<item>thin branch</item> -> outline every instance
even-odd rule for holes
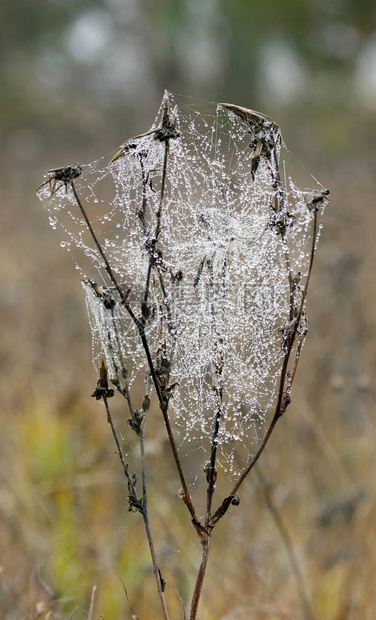
[[[181,605],[183,617],[183,620],[186,620],[186,613],[185,609],[184,602],[177,589],[175,591],[179,599]]]
[[[289,320],[292,321],[294,317],[294,286],[290,260],[287,243],[283,234],[284,251],[287,271],[288,273],[288,278],[290,294],[290,311]]]
[[[137,615],[134,610],[130,602],[127,590],[124,582],[120,576],[119,577],[120,581],[122,585],[126,598],[129,608],[132,614],[132,620],[139,620]]]
[[[128,380],[128,374],[123,356],[121,344],[113,307],[111,307],[111,311],[112,321],[119,358],[120,358],[121,374],[124,384],[123,386],[121,385],[119,371],[115,358],[115,353],[111,339],[110,331],[108,331],[109,348],[111,355],[112,362],[113,362],[116,374],[116,379],[112,379],[111,381],[121,395],[126,399],[133,424],[136,426],[138,421],[137,419],[136,412],[132,404]]]
[[[147,310],[147,304],[149,295],[150,281],[152,268],[153,264],[153,260],[150,256],[149,262],[146,280],[144,296],[144,300],[143,300],[145,311]]]
[[[129,305],[126,301],[127,297],[126,296],[119,285],[115,276],[111,268],[107,258],[100,244],[89,219],[78,195],[75,187],[73,179],[70,182],[73,192],[74,196],[84,218],[94,242],[104,262],[106,270],[118,293],[122,302],[128,309]]]
[[[223,388],[222,373],[224,360],[223,359],[223,353],[219,347],[219,343],[217,323],[213,305],[211,303],[211,319],[213,331],[216,335],[213,345],[213,352],[215,360],[214,364],[215,368],[215,374],[218,385],[213,386],[216,392],[218,400],[218,404],[215,412],[211,446],[210,460],[205,467],[207,482],[207,499],[205,524],[207,528],[210,522],[212,503],[217,475],[216,465],[216,461],[220,423],[222,415],[223,397]],[[214,279],[213,262],[208,259],[207,266],[209,277],[209,285],[212,290],[214,283]]]
[[[206,467],[207,485],[207,496],[206,515],[205,524],[208,528],[211,518],[211,510],[217,475],[216,465],[216,461],[218,442],[218,436],[222,414],[222,408],[218,405],[216,412],[215,417],[211,446],[210,460]]]
[[[170,443],[184,494],[184,502],[187,506],[192,517],[192,521],[197,529],[199,523],[181,464],[168,415],[166,406],[159,387],[154,367],[144,329],[144,325],[142,321],[138,320],[127,301],[127,297],[121,289],[97,238],[85,211],[79,198],[72,179],[71,184],[75,198],[87,224],[92,237],[105,264],[106,270],[121,298],[121,302],[124,306],[135,324],[138,330],[145,353],[153,381],[164,420]]]
[[[229,495],[223,501],[212,517],[209,525],[212,527],[223,517],[232,503],[237,500],[237,492],[243,482],[255,465],[265,448],[273,432],[275,425],[284,412],[282,409],[284,391],[284,387],[288,363],[291,351],[291,347],[285,352],[285,355],[281,372],[278,397],[274,414],[263,440],[255,454],[248,465],[240,476]]]
[[[159,404],[164,420],[169,440],[183,490],[182,496],[184,502],[187,506],[192,518],[192,521],[197,529],[199,523],[185,477],[168,415],[168,402],[161,390],[156,373],[144,328],[146,320],[144,316],[141,323],[137,325],[146,356],[153,383],[155,388]],[[150,253],[155,249],[161,229],[161,221],[164,195],[165,191],[166,179],[169,151],[169,136],[165,141],[165,146],[159,205],[156,215],[157,221],[153,240],[151,243]],[[146,303],[149,295],[150,278],[152,267],[156,262],[151,253],[150,255],[144,298],[144,303]],[[162,289],[165,298],[167,297],[162,280],[161,283]],[[142,179],[146,176],[142,167]],[[143,193],[143,210],[145,203],[145,196]],[[158,271],[160,278],[162,274]]]
[[[166,176],[169,151],[169,139],[165,140],[165,145],[164,160],[163,165],[161,187],[159,207],[156,215],[157,217],[157,224],[154,238],[156,243],[157,242],[161,229],[161,220],[162,212],[163,200],[165,189]]]
[[[147,359],[151,375],[158,399],[160,408],[163,416],[169,440],[183,490],[182,499],[187,506],[192,518],[192,521],[196,528],[199,526],[199,521],[196,515],[196,513],[188,487],[182,467],[175,440],[172,430],[168,414],[168,402],[166,403],[160,389],[153,362],[147,340],[144,332],[140,333],[140,335]]]
[[[139,156],[140,165],[141,169],[142,181],[142,207],[138,214],[142,224],[145,238],[148,238],[148,232],[146,226],[146,218],[147,196],[147,179],[145,175],[145,169],[142,152]]]
[[[163,612],[164,618],[168,620],[168,612],[164,592],[165,586],[165,582],[162,577],[161,572],[158,566],[150,525],[148,514],[147,503],[146,478],[145,465],[144,434],[144,429],[141,427],[139,437],[140,441],[141,463],[142,489],[142,513],[147,537],[153,565],[153,570],[157,584],[159,596]]]
[[[125,476],[128,482],[128,488],[131,487],[132,493],[130,498],[129,498],[131,506],[132,506],[141,512],[141,506],[137,499],[136,492],[135,483],[129,471],[129,466],[125,462],[123,454],[117,434],[113,422],[110,410],[108,403],[108,399],[106,395],[102,393],[102,398],[104,403],[107,415],[107,420],[112,432],[117,448],[117,452],[122,465]]]
[[[214,514],[209,525],[212,527],[224,516],[234,499],[241,485],[255,465],[265,448],[272,434],[278,420],[283,415],[291,401],[289,393],[285,393],[285,387],[288,365],[298,329],[301,319],[305,301],[306,300],[316,246],[317,238],[317,212],[316,209],[314,213],[313,236],[311,254],[305,287],[303,293],[298,316],[295,322],[294,327],[287,344],[280,377],[278,396],[275,411],[269,426],[263,440],[254,456],[237,481],[229,495],[224,499],[222,503]],[[291,378],[290,380],[290,390],[291,388]]]
[[[201,593],[208,560],[209,551],[210,549],[211,537],[209,534],[202,542],[202,548],[200,565],[196,581],[191,603],[190,616],[190,620],[195,620],[197,615],[197,611]]]
[[[300,307],[297,320],[297,327],[300,325],[303,313],[308,290],[308,286],[309,284],[312,271],[316,247],[317,242],[318,228],[318,212],[315,208],[314,214],[313,237],[311,251],[309,267],[306,281],[302,296]],[[296,373],[300,357],[300,352],[303,342],[297,352],[294,367],[291,374],[291,380],[290,385],[292,386]]]
[[[164,593],[164,585],[158,565],[148,517],[146,499],[145,466],[142,467],[143,475],[142,479],[143,497],[141,502],[137,499],[136,490],[136,482],[133,476],[130,474],[128,465],[125,462],[109,408],[107,395],[101,394],[106,408],[108,422],[110,426],[118,449],[118,454],[128,483],[130,510],[134,509],[141,513],[144,523],[153,565],[153,570],[156,580],[158,592],[164,618],[168,620],[168,613]],[[141,457],[144,464],[144,445],[140,435]]]
[[[126,399],[131,413],[131,426],[138,436],[140,441],[141,463],[142,487],[142,502],[138,500],[136,494],[136,480],[130,475],[128,465],[125,463],[123,455],[113,422],[108,403],[108,388],[105,374],[99,389],[102,389],[101,396],[104,402],[107,414],[108,424],[109,422],[117,447],[119,456],[128,482],[129,497],[130,509],[134,508],[139,511],[142,515],[151,555],[154,573],[164,618],[168,620],[168,613],[164,593],[164,584],[158,564],[148,516],[145,465],[144,436],[144,428],[148,409],[150,402],[148,397],[144,398],[143,410],[144,414],[143,417],[133,409],[130,398],[129,389],[126,380],[125,368],[123,368],[123,372],[125,383],[125,388],[121,389],[117,382],[112,381]],[[102,369],[102,375],[106,371]]]

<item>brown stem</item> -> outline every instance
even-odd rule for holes
[[[183,620],[187,620],[185,608],[183,599],[182,598],[177,590],[175,590],[176,593],[179,599],[181,605],[183,617]]]
[[[223,407],[223,380],[222,375],[224,363],[223,352],[220,346],[221,340],[218,335],[217,322],[213,306],[211,306],[211,315],[213,330],[216,334],[216,338],[214,342],[213,351],[215,359],[215,371],[218,384],[215,388],[218,399],[218,403],[215,414],[211,444],[210,462],[206,465],[207,489],[206,516],[205,521],[205,525],[207,528],[210,524],[212,504],[215,488],[217,474],[216,465],[216,460],[218,444],[218,437]],[[213,264],[211,260],[207,260],[207,266],[209,273],[209,283],[211,287],[214,285],[214,279]],[[224,260],[222,276],[223,294],[225,296],[226,272],[226,260]]]
[[[298,317],[298,324],[301,317],[303,310],[305,301],[307,296],[308,288],[312,271],[313,263],[315,254],[317,238],[317,229],[318,223],[317,216],[317,212],[316,209],[314,212],[313,237],[311,250],[309,267],[306,281],[302,297],[302,300]]]
[[[139,330],[141,339],[147,359],[149,368],[159,403],[160,409],[162,413],[172,451],[184,494],[184,502],[187,506],[192,518],[194,524],[198,524],[198,520],[185,477],[172,430],[168,414],[168,403],[166,404],[160,389],[149,347],[144,331]]]
[[[106,270],[120,297],[121,304],[124,306],[138,330],[143,329],[142,322],[139,321],[132,310],[127,300],[128,292],[124,293],[117,281],[113,271],[103,250],[94,231],[90,221],[82,204],[76,190],[73,180],[71,180],[71,184],[74,196],[84,218],[94,242],[104,262]]]
[[[140,155],[140,163],[142,179],[142,207],[140,213],[139,211],[139,216],[142,224],[145,237],[148,238],[148,234],[146,226],[146,213],[147,199],[146,188],[147,180],[145,174],[145,169],[143,161],[142,155]]]
[[[159,596],[163,613],[165,619],[168,620],[168,612],[164,592],[164,585],[165,587],[157,561],[149,520],[147,506],[146,478],[145,469],[144,433],[143,427],[139,435],[140,439],[141,465],[142,487],[142,514],[146,533],[153,565],[153,570],[155,577]]]
[[[82,204],[77,193],[73,180],[71,180],[71,184],[74,196],[84,218],[94,242],[105,264],[105,268],[119,295],[122,302],[126,301],[126,297],[124,293],[119,285],[115,276],[111,268],[107,258],[100,244],[94,231],[90,221]]]
[[[211,445],[211,453],[207,471],[207,500],[206,513],[205,526],[208,527],[210,522],[211,516],[211,511],[212,503],[215,487],[217,473],[216,468],[216,458],[218,443],[218,435],[222,411],[221,407],[218,406],[215,417],[215,420]]]
[[[142,483],[142,503],[137,501],[137,509],[142,515],[149,546],[153,566],[153,570],[155,577],[164,619],[168,620],[168,613],[164,593],[164,587],[160,571],[158,565],[153,541],[150,526],[147,509],[147,502],[146,485],[144,461],[144,451],[143,430],[141,430],[140,436]],[[113,436],[116,444],[118,453],[129,486],[131,486],[134,497],[136,496],[135,484],[129,471],[128,465],[125,462],[119,440],[113,422],[107,398],[104,394],[102,397],[104,402],[107,414],[107,419],[112,431]]]
[[[310,260],[307,277],[303,293],[299,311],[296,326],[296,331],[300,324],[308,291],[308,287],[312,271],[316,247],[318,230],[318,213],[316,209],[314,212],[313,233],[313,237],[311,251]],[[298,348],[297,352],[293,370],[291,374],[290,386],[292,386],[296,373],[300,357],[300,351]]]
[[[155,242],[157,241],[160,233],[161,227],[162,206],[165,188],[166,176],[169,151],[169,139],[167,139],[165,143],[165,147],[163,167],[162,174],[161,188],[160,199],[159,207],[157,213],[157,224],[155,234]]]
[[[290,313],[289,317],[290,321],[292,321],[294,317],[294,296],[293,279],[290,260],[288,249],[288,247],[284,238],[283,237],[283,242],[285,246],[284,252],[285,254],[285,258],[288,275],[289,288],[290,292]]]
[[[229,496],[227,496],[212,517],[209,525],[212,527],[222,518],[227,511],[237,493],[238,490],[243,482],[255,465],[265,448],[271,436],[278,419],[284,414],[283,403],[284,389],[288,364],[293,344],[293,338],[292,338],[285,353],[284,359],[281,371],[278,395],[275,411],[272,419],[263,440],[256,453],[235,484]],[[286,407],[288,403],[284,406]]]
[[[125,462],[122,451],[113,422],[109,406],[107,397],[104,395],[102,396],[106,410],[108,423],[110,425],[111,429],[117,448],[119,458],[123,467],[124,473],[128,481],[131,479],[131,475],[130,475],[128,466]]]
[[[143,322],[138,320],[129,305],[126,296],[121,289],[98,240],[81,202],[75,188],[73,181],[71,181],[73,192],[78,205],[85,220],[97,248],[105,264],[108,273],[113,283],[121,298],[122,303],[126,309],[136,326],[138,330],[144,349],[162,413],[167,431],[175,462],[183,489],[184,495],[184,501],[188,508],[194,524],[197,530],[199,525],[194,506],[188,489],[172,430],[168,415],[166,406],[160,390],[149,348],[144,329]],[[165,173],[163,178],[165,180]]]
[[[139,619],[134,610],[130,602],[127,590],[125,585],[124,582],[120,576],[119,578],[123,588],[124,593],[126,597],[127,603],[131,613],[132,613],[132,620],[139,620]]]
[[[112,344],[110,334],[108,334],[109,346],[110,351],[116,374],[116,379],[111,380],[113,384],[122,395],[126,399],[133,424],[137,424],[136,412],[132,404],[128,380],[127,377],[127,372],[121,346],[113,308],[111,308],[111,312],[114,332],[115,332],[115,338],[120,361],[121,374],[123,382],[123,386],[121,386],[119,369],[118,369]]]
[[[185,477],[168,415],[168,405],[161,391],[151,355],[144,328],[144,322],[137,325],[139,333],[144,349],[146,355],[149,368],[163,417],[173,455],[183,490],[184,501],[191,515],[193,523],[197,531],[201,536],[201,529]],[[156,244],[161,230],[161,221],[163,201],[165,189],[169,150],[169,138],[165,143],[164,160],[162,174],[160,199],[158,209],[156,214],[157,222],[154,237],[154,244]],[[152,255],[149,262],[144,298],[144,302],[148,299],[151,271],[154,263]],[[143,169],[142,173],[144,177]]]
[[[210,526],[213,527],[224,515],[227,511],[238,491],[243,482],[255,465],[265,448],[272,434],[277,422],[285,411],[289,403],[289,401],[284,402],[284,389],[286,378],[288,364],[294,341],[295,331],[286,351],[281,371],[278,395],[275,411],[272,419],[263,440],[256,453],[235,484],[229,496],[225,498],[220,506],[214,514],[210,522]]]
[[[202,547],[200,565],[196,581],[191,603],[190,620],[195,620],[197,615],[197,611],[201,593],[207,565],[210,546],[211,540],[211,536],[210,534],[204,538],[201,543]]]
[[[235,484],[229,496],[225,498],[211,519],[209,526],[212,527],[224,516],[231,504],[233,499],[243,482],[255,465],[265,448],[272,434],[278,420],[284,413],[290,401],[289,397],[284,399],[284,389],[287,373],[288,365],[297,332],[301,319],[305,301],[306,300],[316,247],[317,235],[317,210],[314,214],[313,237],[310,261],[306,282],[299,311],[294,330],[286,350],[281,371],[279,387],[278,397],[274,414],[263,440],[256,453]],[[290,380],[290,387],[296,371],[297,363],[295,361],[294,373]]]
[[[218,521],[222,518],[227,511],[236,495],[239,488],[258,460],[265,448],[271,436],[275,426],[280,416],[276,411],[274,415],[264,438],[259,448],[251,461],[240,477],[236,484],[234,486],[229,496],[227,496],[211,518],[210,526],[214,527]]]
[[[144,298],[143,302],[145,306],[145,310],[148,301],[150,284],[151,273],[153,264],[152,259],[151,257],[150,259],[147,274],[145,287]]]

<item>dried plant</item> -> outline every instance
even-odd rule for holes
[[[94,347],[94,360],[99,368],[99,379],[93,397],[103,401],[127,483],[129,511],[141,513],[149,545],[163,616],[168,619],[164,582],[157,560],[148,515],[144,440],[151,399],[156,398],[169,440],[181,486],[178,495],[187,508],[203,550],[188,617],[196,619],[213,530],[231,506],[238,506],[240,487],[260,457],[276,425],[288,407],[302,348],[307,333],[306,298],[324,209],[330,192],[319,186],[313,190],[298,190],[281,164],[282,135],[279,126],[264,114],[231,104],[221,103],[207,114],[182,104],[172,106],[172,96],[165,91],[160,111],[151,130],[127,140],[110,161],[102,159],[88,165],[76,165],[47,171],[47,180],[37,189],[49,212],[51,226],[62,225],[67,238],[61,245],[81,251],[77,263],[85,289]],[[123,454],[111,414],[110,402],[116,392],[125,399],[130,416],[129,425],[138,438],[140,447],[141,490]],[[191,496],[177,435],[197,443],[205,454],[202,465],[206,479],[205,510],[199,512]],[[233,480],[232,490],[213,508],[214,495],[220,495],[220,468]],[[142,403],[134,403],[133,387],[136,377],[143,377],[145,389]],[[234,452],[240,449],[243,458],[241,468]]]

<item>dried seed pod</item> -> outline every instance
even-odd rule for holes
[[[67,192],[68,185],[76,178],[82,174],[82,168],[79,164],[75,164],[69,166],[47,170],[46,173],[48,175],[48,179],[39,186],[36,191],[38,192],[43,186],[49,185],[50,193],[49,199],[63,186]]]
[[[318,210],[322,206],[328,202],[329,190],[326,189],[322,191],[314,190],[306,193],[305,197],[305,201],[309,210]]]

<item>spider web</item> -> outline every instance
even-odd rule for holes
[[[297,303],[308,271],[313,212],[307,208],[306,191],[300,191],[286,174],[281,187],[275,185],[275,169],[266,158],[260,157],[256,173],[248,123],[230,110],[214,105],[187,105],[179,99],[178,126],[180,136],[170,140],[163,200],[161,189],[166,143],[155,139],[162,106],[148,135],[129,140],[120,157],[110,164],[107,156],[82,167],[82,174],[75,182],[75,187],[110,265],[136,316],[141,316],[143,300],[146,315],[144,330],[155,365],[168,378],[170,416],[181,429],[184,438],[200,443],[212,439],[215,414],[220,408],[220,425],[217,439],[220,463],[230,473],[235,474],[234,447],[242,444],[249,453],[275,403],[284,352],[281,333],[290,313],[290,291],[288,274],[300,281],[297,291]],[[110,378],[120,381],[126,376],[129,387],[138,376],[145,377],[148,372],[144,349],[136,325],[121,303],[69,185],[61,187],[52,195],[47,182],[38,192],[49,213],[51,226],[63,228],[65,248],[78,248],[77,268],[82,276],[93,340],[93,359],[105,358]],[[287,223],[282,235],[271,217],[277,191],[283,195],[283,207]],[[158,224],[158,210],[160,214],[160,231],[156,244],[152,243]],[[279,159],[281,146],[276,146]],[[155,263],[150,268],[153,253]]]

